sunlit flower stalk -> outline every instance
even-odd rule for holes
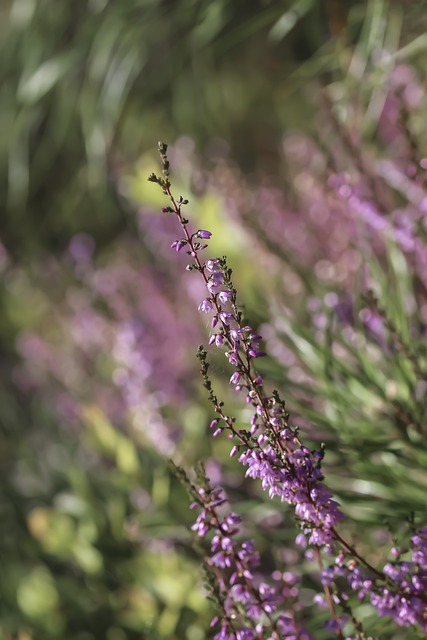
[[[300,546],[313,546],[321,571],[325,597],[332,618],[330,627],[339,638],[344,638],[342,630],[346,619],[336,614],[332,593],[337,590],[337,580],[344,578],[361,601],[369,595],[371,603],[381,615],[389,615],[400,625],[416,624],[427,630],[427,597],[425,593],[427,570],[425,563],[425,538],[423,530],[418,534],[416,554],[410,563],[396,562],[380,571],[363,558],[337,531],[337,526],[345,517],[323,481],[322,465],[324,449],[311,449],[301,442],[298,430],[289,425],[285,404],[277,391],[267,394],[262,377],[255,370],[254,362],[265,355],[260,346],[261,336],[245,323],[237,302],[237,293],[231,279],[232,272],[224,257],[202,260],[201,253],[208,245],[203,240],[209,240],[211,233],[203,228],[191,233],[188,227],[189,222],[182,213],[182,207],[189,203],[180,196],[176,200],[171,191],[166,144],[159,143],[163,177],[150,176],[148,180],[159,185],[172,204],[163,209],[163,213],[173,213],[178,219],[184,236],[171,245],[177,251],[185,250],[192,260],[186,270],[199,272],[208,291],[199,306],[199,312],[212,314],[212,334],[208,342],[226,350],[225,354],[234,371],[230,378],[230,383],[236,391],[245,391],[247,404],[252,406],[253,412],[249,429],[236,428],[235,419],[224,412],[224,404],[214,394],[208,372],[207,352],[200,346],[198,354],[205,386],[218,417],[210,423],[215,437],[226,431],[234,442],[229,457],[236,456],[247,469],[246,476],[258,479],[271,498],[276,496],[294,507],[296,518],[302,529],[295,542]],[[336,556],[335,564],[323,570],[320,550]]]
[[[213,640],[262,640],[266,638],[273,640],[310,640],[311,636],[297,622],[295,614],[301,607],[299,603],[298,577],[290,572],[274,572],[271,581],[267,582],[260,572],[260,558],[253,541],[242,538],[240,517],[227,509],[227,501],[221,488],[212,489],[205,475],[203,467],[198,469],[197,484],[190,482],[183,469],[175,468],[178,475],[188,489],[193,501],[189,507],[200,511],[192,530],[207,548],[205,561],[206,577],[206,585],[220,609],[221,615],[215,616],[211,623],[211,627],[217,630]]]

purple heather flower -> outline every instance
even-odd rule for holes
[[[230,384],[237,385],[239,385],[241,377],[239,372],[235,371],[230,378]]]
[[[212,235],[212,233],[207,230],[200,230],[196,233],[199,238],[206,239],[210,239]]]
[[[203,510],[200,515],[198,517],[195,523],[191,528],[192,530],[196,532],[199,537],[204,537],[209,530],[209,526],[206,522],[207,516],[206,518],[206,514]]]
[[[206,285],[210,293],[213,294],[217,293],[218,288],[222,285],[223,281],[223,274],[220,272],[214,272],[209,278],[207,285]]]
[[[233,341],[238,341],[243,339],[244,338],[244,334],[242,330],[238,328],[232,328],[230,331],[230,337],[231,337]]]
[[[219,315],[221,320],[223,323],[224,324],[228,326],[233,318],[232,314],[228,312],[222,311],[221,311]]]
[[[301,533],[299,534],[298,534],[295,540],[295,544],[300,547],[305,548],[307,547],[307,540],[305,535]]]
[[[233,295],[233,294],[231,291],[227,290],[223,291],[220,291],[218,295],[218,297],[220,301],[222,304],[226,304],[228,301],[232,299]]]
[[[248,353],[251,357],[256,358],[258,358],[266,356],[266,353],[262,351],[257,350],[253,348],[248,349]]]
[[[238,358],[235,352],[234,351],[228,353],[228,359],[231,365],[238,367],[239,362]]]
[[[217,347],[222,347],[224,343],[224,338],[223,334],[215,334],[215,343]]]
[[[180,241],[175,241],[171,244],[171,248],[175,248],[176,252],[178,252],[188,243],[184,240],[178,240]]]
[[[213,307],[212,301],[208,298],[206,299],[205,299],[200,303],[198,307],[198,311],[201,312],[208,313],[212,311]]]
[[[219,259],[210,259],[205,262],[206,269],[212,273],[217,273],[221,272],[221,268]]]

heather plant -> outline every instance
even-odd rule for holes
[[[196,193],[207,192],[199,206],[206,227],[216,232],[209,246],[215,256],[227,253],[247,316],[260,327],[269,357],[255,359],[261,376],[285,392],[286,406],[310,450],[327,452],[321,471],[346,516],[338,531],[373,567],[383,567],[387,553],[399,563],[410,557],[401,554],[421,520],[401,525],[410,511],[425,512],[425,352],[424,169],[424,84],[407,61],[424,70],[425,11],[419,1],[377,2],[224,2],[220,0],[91,0],[87,3],[15,0],[2,7],[2,140],[0,170],[2,201],[0,260],[1,346],[1,515],[0,638],[74,640],[108,639],[195,640],[236,629],[246,638],[273,629],[330,638],[331,609],[318,607],[319,561],[293,542],[300,532],[291,515],[293,506],[272,498],[236,464],[244,446],[230,459],[226,434],[206,438],[212,410],[195,383],[191,354],[212,317],[201,311],[197,328],[191,308],[207,297],[205,282],[175,267],[188,256],[167,249],[176,238],[168,216],[154,214],[147,184],[137,215],[130,215],[123,166],[139,156],[145,183],[147,156],[160,130],[182,139],[169,152],[176,170],[184,167]],[[194,509],[205,513],[210,530],[194,529],[195,538],[205,547],[208,586],[219,604],[219,621],[209,630],[210,604],[197,587],[194,559],[184,527],[195,513],[184,508],[185,498],[164,460],[169,455],[185,466],[204,456],[215,496],[221,483],[236,515],[230,515],[227,504],[212,505],[204,476],[192,478]],[[415,628],[399,627],[387,616],[380,617],[363,603],[334,602],[362,637],[360,620],[373,637],[404,640],[417,635]],[[229,366],[218,348],[209,357],[217,394],[242,428],[249,424],[254,408],[222,380]],[[198,158],[194,171],[181,152],[192,145],[214,160],[207,172]],[[327,579],[333,600],[344,586],[345,577],[326,574]],[[253,563],[251,576],[239,576],[243,561]],[[316,77],[323,86],[319,92],[307,79]],[[234,166],[225,152],[228,145],[237,161]],[[179,175],[174,184],[187,193]]]
[[[328,174],[322,174],[327,190],[317,193],[317,209],[336,203],[341,206],[333,220],[333,229],[344,216],[350,227],[340,232],[343,238],[351,238],[351,245],[340,249],[338,255],[329,255],[328,268],[341,277],[346,273],[343,264],[354,264],[351,278],[340,283],[328,280],[317,284],[317,292],[308,299],[308,318],[302,324],[297,310],[306,297],[300,293],[299,300],[289,295],[288,282],[293,283],[289,269],[290,247],[272,253],[270,244],[259,247],[261,235],[253,236],[254,259],[279,276],[280,270],[285,274],[270,305],[270,324],[264,327],[270,354],[269,373],[279,385],[285,372],[292,414],[298,413],[300,422],[328,443],[329,461],[336,471],[331,481],[342,499],[351,500],[356,519],[366,522],[374,516],[372,502],[376,500],[382,518],[397,519],[403,517],[402,504],[417,510],[423,509],[425,480],[422,470],[425,465],[424,451],[420,447],[419,423],[423,424],[424,400],[424,383],[419,371],[414,378],[414,358],[403,365],[408,353],[407,337],[402,345],[402,336],[409,336],[414,350],[422,357],[424,325],[422,320],[423,298],[421,279],[414,290],[410,254],[403,255],[393,239],[394,229],[385,218],[383,228],[374,235],[371,228],[361,228],[353,210],[336,200],[336,194],[327,189]],[[392,341],[385,349],[383,323],[374,303],[351,295],[362,260],[373,274],[377,293],[387,306],[402,334],[399,339],[394,329]],[[268,226],[273,214],[278,216],[277,230],[287,229],[289,220],[284,209],[270,210],[257,191],[252,200],[262,205],[259,215],[254,215],[246,222]],[[335,246],[332,234],[318,235],[319,243],[312,242],[318,252],[327,252]],[[320,274],[326,260],[315,262],[300,249],[297,255]],[[371,244],[374,239],[379,258],[369,258]],[[392,300],[387,299],[391,282],[395,293]],[[291,227],[289,235],[297,240],[300,235]],[[301,229],[302,205],[297,213]],[[408,478],[407,467],[416,464]],[[308,230],[311,222],[303,218]],[[366,455],[357,454],[361,446]],[[383,263],[386,251],[388,266]]]
[[[262,377],[255,368],[255,362],[266,355],[260,346],[261,337],[246,322],[237,301],[237,292],[231,280],[232,273],[225,258],[200,258],[212,234],[204,228],[190,233],[189,222],[181,211],[189,202],[181,196],[177,199],[172,195],[166,144],[159,143],[162,166],[162,178],[152,174],[149,180],[158,184],[171,203],[162,209],[164,213],[176,215],[184,235],[170,245],[178,252],[184,250],[191,259],[186,270],[199,272],[208,293],[200,303],[199,312],[212,314],[212,334],[208,342],[226,350],[225,354],[234,371],[229,381],[236,391],[243,391],[253,413],[247,428],[237,428],[235,418],[226,413],[223,402],[216,397],[208,372],[207,352],[200,346],[198,354],[204,383],[217,416],[211,424],[215,437],[225,432],[233,442],[229,457],[237,457],[240,463],[247,467],[246,475],[260,481],[270,498],[276,497],[292,506],[301,530],[296,539],[298,545],[308,547],[307,556],[316,558],[326,603],[330,612],[329,628],[340,638],[349,637],[365,637],[361,624],[353,612],[353,603],[366,600],[375,608],[380,617],[389,616],[397,625],[416,627],[422,631],[426,631],[426,528],[417,527],[413,521],[409,549],[392,548],[393,558],[381,566],[375,567],[339,532],[344,513],[325,484],[322,465],[326,450],[322,445],[317,449],[307,446],[298,428],[291,426],[285,404],[277,390],[267,391]],[[252,631],[246,627],[234,628],[227,619],[228,611],[216,590],[225,616],[216,638],[265,637],[262,627],[252,619]],[[201,537],[210,530],[205,508],[199,517],[195,527]],[[268,633],[273,637],[288,637],[285,630],[274,626],[271,620]],[[223,568],[228,565],[221,555]],[[214,493],[214,502],[220,497]]]
[[[338,471],[329,477],[342,498],[351,499],[357,518],[373,524],[372,500],[377,501],[382,519],[402,518],[402,503],[418,511],[424,509],[426,455],[420,446],[425,420],[425,327],[426,299],[425,166],[422,125],[426,103],[421,81],[412,66],[401,64],[380,67],[358,50],[342,77],[319,89],[316,129],[310,136],[300,133],[283,136],[285,190],[271,175],[248,181],[234,164],[225,158],[217,161],[207,181],[223,195],[223,205],[229,217],[245,228],[254,260],[268,270],[270,283],[269,318],[263,329],[271,357],[267,366],[275,385],[286,375],[288,405],[303,425],[328,443],[329,461]],[[379,73],[388,90],[382,96],[381,108],[373,110],[372,95]],[[364,68],[363,92],[356,82],[359,62]],[[361,445],[367,455],[357,455]]]
[[[386,221],[373,236],[372,227],[362,228],[349,205],[341,176],[335,177],[324,173],[317,177],[319,189],[315,194],[319,207],[336,211],[334,223],[344,216],[348,223],[340,235],[353,239],[340,255],[328,254],[328,262],[338,276],[344,260],[353,256],[353,273],[346,282],[325,281],[313,284],[304,323],[285,301],[287,281],[268,299],[270,318],[261,331],[266,336],[269,361],[259,353],[256,358],[259,367],[275,385],[281,385],[286,374],[286,404],[320,454],[320,441],[327,442],[328,485],[350,516],[341,525],[347,540],[357,544],[372,565],[380,567],[390,545],[397,549],[382,522],[386,517],[402,542],[405,534],[398,524],[414,509],[424,509],[425,455],[421,446],[425,407],[423,385],[423,337],[424,333],[422,277],[414,280],[410,255],[394,236],[394,226]],[[117,465],[120,472],[133,473],[138,465],[140,447],[157,448],[161,455],[175,453],[177,440],[190,458],[204,433],[192,429],[192,451],[181,441],[182,429],[163,414],[173,415],[165,400],[172,397],[176,408],[189,391],[187,361],[177,357],[177,346],[200,339],[191,329],[190,314],[191,300],[203,300],[200,314],[205,325],[210,305],[202,278],[199,284],[181,279],[173,268],[168,274],[172,287],[138,260],[139,243],[131,242],[103,265],[91,263],[91,240],[81,235],[72,242],[67,259],[73,266],[65,302],[51,307],[46,294],[45,309],[36,332],[23,331],[17,343],[26,363],[16,371],[16,379],[23,389],[37,388],[53,400],[64,424],[83,422],[90,432],[89,445],[102,448],[102,456]],[[280,549],[296,537],[283,508],[245,483],[238,493],[235,488],[240,474],[233,464],[240,449],[230,462],[221,461],[221,479],[211,459],[208,466],[238,504],[248,525],[263,526],[257,543],[265,553],[266,539]],[[171,230],[168,219],[141,211],[138,220],[143,236],[149,237],[150,261],[166,268],[165,238],[175,243],[176,257],[185,260],[185,248]],[[288,277],[291,253],[276,246],[274,258],[258,233],[252,255],[276,277],[282,267]],[[310,558],[296,567],[303,574],[302,617],[321,620],[309,605],[318,578]],[[59,300],[59,289],[65,285],[61,265],[50,262],[43,287]],[[362,606],[357,614],[376,637],[399,637],[384,620],[374,621]],[[148,473],[141,483],[156,494],[161,492],[148,478],[162,473],[163,463],[144,452],[141,461]],[[277,216],[276,232],[289,223],[282,203],[272,212],[258,190],[252,198],[262,204],[262,215]],[[300,251],[300,264],[292,264],[294,277],[311,269],[320,277],[325,273],[308,252]],[[251,401],[240,412],[237,401],[232,402],[237,422],[245,424],[251,420]],[[270,530],[261,520],[269,505],[280,524]],[[351,296],[362,259],[365,263],[359,296]],[[319,235],[319,253],[334,248],[329,234]],[[23,296],[22,271],[7,276]],[[212,260],[210,273],[219,281],[224,265]],[[217,457],[226,450],[217,434],[213,450]],[[45,333],[50,324],[63,336],[60,341]],[[411,228],[415,238],[423,238],[421,225]],[[298,250],[298,226],[289,233]],[[220,287],[224,304],[231,302],[231,295]],[[178,315],[170,303],[174,298],[182,303]],[[283,572],[293,573],[296,561],[293,557],[291,572],[282,558]],[[28,283],[24,299],[40,281]],[[391,304],[386,298],[392,281],[394,294]],[[316,638],[323,632],[309,622]],[[99,373],[88,382],[88,370]],[[236,375],[231,386],[242,386]],[[385,547],[383,553],[374,548],[378,543]],[[219,330],[218,345],[225,339]],[[174,153],[175,164],[183,158]],[[264,559],[259,570],[265,575]],[[246,183],[241,191],[251,192]],[[163,323],[158,322],[160,308]]]
[[[239,539],[241,519],[236,513],[230,512],[223,513],[223,507],[228,503],[221,488],[212,489],[208,480],[203,466],[199,465],[197,472],[197,485],[190,481],[182,469],[175,467],[178,476],[187,488],[193,501],[189,508],[199,508],[200,512],[192,528],[200,539],[208,539],[205,566],[206,583],[212,599],[220,607],[220,615],[212,620],[211,627],[216,627],[219,622],[222,628],[214,637],[219,639],[233,637],[249,639],[271,634],[275,637],[309,639],[310,637],[301,627],[297,621],[298,601],[298,578],[290,572],[273,571],[271,584],[263,582],[263,573],[259,574],[260,564],[260,557],[252,540]]]

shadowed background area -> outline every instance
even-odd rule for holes
[[[203,457],[213,482],[221,482],[260,548],[266,573],[273,567],[300,567],[292,516],[282,504],[271,502],[228,456],[228,442],[209,437],[212,410],[201,387],[195,354],[198,343],[208,341],[210,318],[196,312],[204,289],[185,269],[186,257],[169,249],[178,232],[173,220],[158,212],[166,204],[146,177],[158,168],[157,140],[169,141],[174,185],[190,202],[189,215],[195,226],[212,230],[209,255],[227,254],[247,317],[265,336],[269,358],[261,364],[264,373],[285,395],[292,418],[314,441],[327,443],[326,479],[351,517],[346,532],[374,562],[382,562],[381,548],[390,544],[389,527],[403,536],[402,524],[413,510],[424,522],[427,455],[424,451],[427,377],[426,350],[427,301],[425,92],[426,4],[418,1],[212,0],[18,0],[0,3],[0,355],[0,521],[0,640],[183,640],[207,638],[213,607],[205,596],[188,525],[193,521],[186,495],[167,463],[170,457],[187,468]],[[322,625],[325,615],[312,608],[317,578],[310,567],[303,577],[308,622],[318,640],[330,637]],[[211,354],[215,382],[239,421],[245,421],[245,407],[226,387],[230,373],[223,358]],[[397,640],[409,637],[362,605],[360,616],[381,639]]]

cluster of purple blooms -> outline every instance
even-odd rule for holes
[[[295,619],[295,612],[298,608],[298,579],[291,573],[274,571],[272,583],[267,583],[259,573],[260,558],[252,540],[241,540],[240,529],[241,518],[232,511],[221,516],[226,500],[221,489],[193,488],[194,501],[190,508],[201,507],[201,512],[192,528],[200,538],[209,538],[210,554],[206,561],[206,567],[211,575],[210,588],[221,610],[221,615],[216,616],[211,623],[211,627],[220,627],[213,640],[254,640],[267,637],[273,640],[310,640],[310,635],[302,629]]]
[[[283,135],[280,156],[276,162],[281,174],[252,174],[250,180],[225,151],[203,174],[203,180],[214,193],[221,195],[221,205],[228,218],[243,228],[250,239],[253,255],[276,279],[292,304],[280,309],[282,315],[294,315],[302,302],[312,318],[316,339],[323,339],[329,316],[326,307],[334,310],[340,321],[347,324],[343,333],[345,340],[352,332],[355,292],[365,288],[358,278],[367,271],[367,263],[370,255],[385,261],[391,243],[398,247],[419,285],[405,301],[409,318],[415,310],[421,318],[423,338],[427,321],[427,304],[425,284],[427,280],[427,253],[425,240],[427,225],[427,164],[423,130],[419,123],[424,123],[427,104],[425,88],[414,67],[400,61],[386,72],[384,78],[384,102],[378,112],[368,114],[372,105],[369,87],[378,86],[377,67],[367,70],[366,94],[359,84],[359,76],[351,90],[345,78],[321,87],[316,97],[316,134],[291,131]],[[381,347],[388,339],[380,314],[361,303],[360,320]],[[269,343],[274,345],[274,358],[292,367],[291,378],[301,375],[295,353],[285,350],[275,336],[266,334]],[[304,295],[304,274],[313,273],[319,286],[309,297]],[[371,120],[369,144],[360,124]],[[316,297],[323,289],[327,291],[324,302]],[[289,188],[283,189],[283,175]],[[275,308],[269,315],[274,323]]]
[[[179,290],[179,301],[185,299],[184,287],[185,273],[175,272],[176,278],[164,279],[153,267],[147,268],[139,239],[125,238],[109,251],[107,260],[100,264],[94,256],[95,246],[90,236],[79,234],[73,238],[65,255],[59,260],[51,256],[34,264],[31,278],[25,284],[24,297],[29,297],[34,287],[47,308],[51,295],[56,299],[49,323],[44,321],[44,313],[17,336],[17,348],[21,361],[14,366],[12,376],[19,388],[25,392],[35,392],[46,399],[62,421],[76,431],[84,424],[83,412],[88,405],[97,406],[118,430],[131,431],[139,441],[167,456],[173,455],[182,436],[182,425],[166,417],[165,406],[171,399],[176,407],[181,407],[187,402],[189,365],[185,356],[188,344],[200,339],[198,328],[190,323],[185,310],[177,318],[176,305]],[[19,278],[19,269],[5,253],[4,267],[13,289]],[[141,213],[138,223],[151,225],[152,219]],[[181,344],[176,344],[175,334],[176,329],[182,338]],[[156,235],[152,233],[149,240],[154,243]],[[164,242],[164,235],[159,229],[158,234]],[[63,296],[64,282],[68,285]],[[163,322],[157,322],[159,313]],[[0,246],[0,270],[2,258]]]
[[[357,593],[360,601],[368,599],[381,616],[389,616],[402,626],[418,625],[422,631],[427,631],[427,526],[412,534],[410,541],[410,551],[393,547],[392,552],[394,560],[385,564],[382,572],[368,572],[353,560],[347,560],[344,553],[339,553],[334,564],[323,571],[322,576],[323,585],[331,586],[341,579],[345,579],[353,591]],[[412,558],[403,560],[399,558],[410,553]]]
[[[388,563],[381,572],[363,558],[338,532],[336,527],[345,517],[323,481],[322,464],[325,451],[308,448],[301,442],[298,429],[290,427],[284,402],[276,391],[267,394],[262,377],[254,369],[254,361],[266,355],[260,348],[261,336],[245,323],[237,304],[237,296],[225,258],[202,260],[199,255],[208,245],[203,241],[212,237],[208,230],[199,230],[191,234],[181,210],[189,201],[172,196],[166,145],[159,143],[163,174],[163,179],[151,174],[149,180],[159,184],[173,206],[164,207],[163,212],[175,214],[185,235],[171,245],[177,251],[185,250],[192,259],[186,270],[199,272],[208,293],[199,306],[199,311],[213,314],[211,325],[213,332],[208,343],[225,349],[225,355],[235,370],[231,376],[230,383],[236,391],[245,391],[247,404],[254,407],[249,429],[236,429],[235,418],[225,414],[223,406],[213,392],[207,372],[206,352],[201,348],[199,355],[204,382],[218,417],[210,423],[215,437],[226,431],[234,443],[229,457],[236,456],[247,469],[246,476],[258,479],[271,498],[276,496],[293,507],[302,530],[295,542],[302,547],[311,546],[318,561],[326,602],[331,614],[330,628],[340,639],[344,638],[342,629],[350,617],[336,614],[336,605],[344,612],[349,612],[348,596],[341,588],[342,579],[362,601],[369,595],[370,601],[380,615],[389,616],[401,626],[416,625],[427,631],[427,596],[426,529],[416,532],[412,538],[413,560]],[[230,568],[230,554],[235,553],[231,538],[226,535],[227,527],[234,527],[232,519],[226,522],[225,540],[220,532],[213,537],[209,566],[223,569]],[[230,633],[228,614],[225,608],[221,631],[215,638],[263,638],[262,633],[257,635]],[[205,506],[194,528],[203,537],[212,528],[212,516]],[[335,563],[324,569],[321,551],[336,557]],[[280,630],[268,637],[288,638],[287,631]],[[237,591],[242,602],[244,583],[239,582]],[[359,628],[355,617],[351,616],[356,632]]]

